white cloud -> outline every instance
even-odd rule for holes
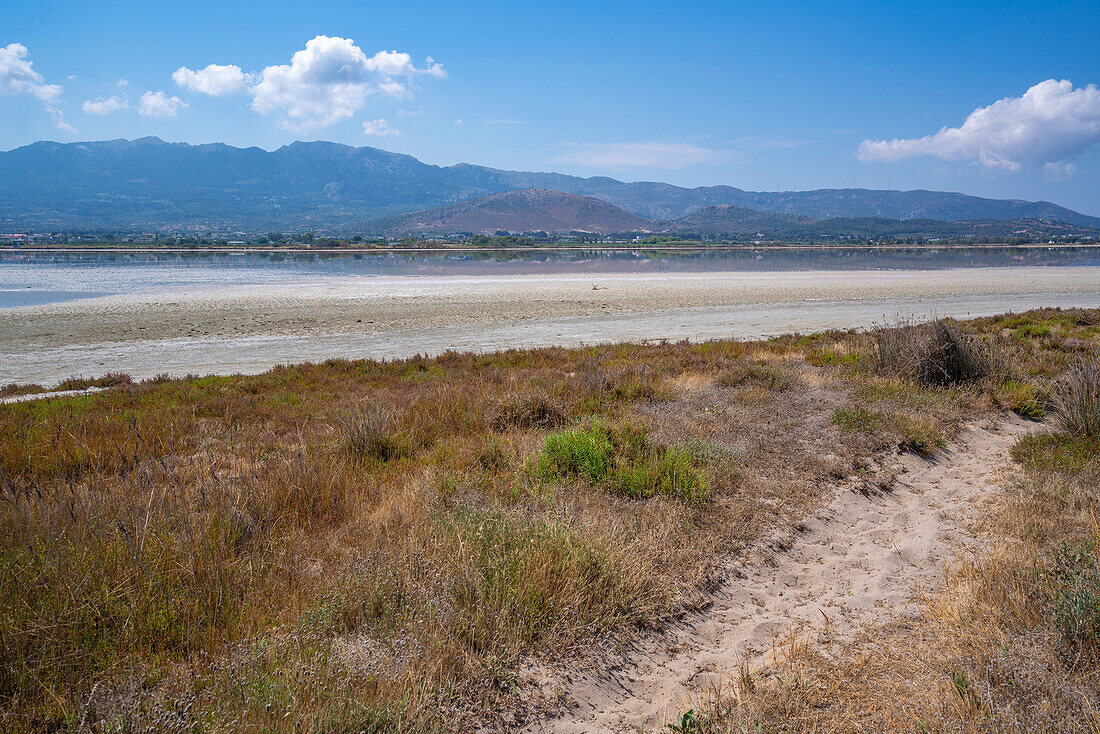
[[[73,134],[78,134],[78,130],[66,122],[62,111],[51,105],[46,105],[46,108],[56,129]]]
[[[117,88],[124,88],[129,86],[130,82],[126,79],[119,79],[116,83]]]
[[[96,115],[107,115],[113,112],[128,109],[130,106],[129,101],[125,95],[113,95],[106,98],[101,98],[94,100],[87,100],[83,102],[82,109],[85,114]]]
[[[72,126],[65,122],[62,111],[55,104],[63,91],[60,85],[46,83],[43,77],[33,69],[33,63],[28,58],[28,49],[20,43],[11,43],[0,49],[0,95],[15,95],[28,94],[40,100],[51,118],[55,127],[60,130],[71,133],[77,132]]]
[[[459,118],[454,121],[454,126],[458,127],[462,127],[466,125],[463,119]]]
[[[27,59],[28,49],[20,43],[12,43],[0,49],[0,94],[8,95],[29,94],[46,103],[55,101],[62,94],[62,87],[54,84],[46,84],[44,78],[33,69],[33,62]]]
[[[864,140],[857,151],[861,161],[893,161],[927,155],[946,160],[973,161],[990,170],[1016,171],[1023,165],[1044,166],[1046,175],[1066,177],[1076,169],[1069,164],[1046,169],[1047,164],[1058,164],[1100,142],[1100,90],[1093,84],[1077,89],[1067,80],[1048,79],[1028,89],[1022,97],[1009,97],[973,111],[960,127],[945,127],[935,134],[919,138],[883,140]]]
[[[369,57],[352,40],[338,37],[317,36],[292,56],[290,64],[269,66],[256,74],[248,89],[253,97],[252,108],[262,114],[281,113],[281,125],[287,128],[302,131],[326,126],[351,117],[364,106],[368,96],[377,92],[402,99],[412,93],[411,80],[418,76],[446,77],[443,66],[428,57],[425,68],[416,67],[408,53],[393,51],[380,51]]]
[[[1072,178],[1076,172],[1077,166],[1071,163],[1065,163],[1047,162],[1044,166],[1044,176],[1047,180],[1054,181],[1060,181]]]
[[[142,116],[163,118],[168,117],[175,117],[181,109],[188,107],[188,104],[178,97],[168,97],[163,91],[147,91],[141,96],[138,111]]]
[[[595,167],[618,168],[646,168],[681,169],[699,165],[716,165],[731,162],[736,156],[735,152],[727,149],[706,148],[686,143],[641,142],[637,143],[574,143],[566,144],[571,150],[558,157],[556,161]]]
[[[388,122],[383,118],[379,118],[374,120],[364,122],[362,127],[364,135],[385,136],[400,136],[400,131],[390,126]]]
[[[211,64],[204,68],[196,71],[182,66],[173,73],[172,77],[176,84],[187,90],[213,96],[222,96],[246,91],[249,79],[239,66]]]

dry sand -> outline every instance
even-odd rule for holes
[[[623,655],[612,654],[587,669],[551,670],[534,667],[523,672],[522,683],[540,691],[537,700],[564,701],[564,711],[556,718],[540,718],[524,730],[531,733],[652,732],[723,687],[728,691],[743,665],[758,671],[768,661],[776,642],[797,632],[801,635],[827,634],[832,641],[850,639],[861,626],[917,612],[914,588],[933,588],[953,554],[976,541],[966,528],[1011,461],[1008,453],[1015,440],[1033,426],[1015,417],[968,427],[953,446],[931,461],[908,455],[893,458],[902,472],[886,494],[867,496],[841,485],[832,502],[785,537],[779,535],[759,547],[746,560],[729,563],[726,582],[715,592],[711,605],[660,635],[641,640]]]
[[[55,382],[70,376],[125,371],[141,377],[157,374],[256,372],[281,363],[340,357],[394,358],[455,348],[473,350],[647,339],[752,338],[791,332],[863,326],[895,316],[980,315],[1044,305],[1100,306],[1100,267],[1047,267],[1043,268],[983,268],[929,271],[850,271],[434,277],[337,278],[311,282],[106,297],[0,310],[0,382]]]

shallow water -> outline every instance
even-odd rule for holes
[[[645,253],[546,253],[508,258],[450,254],[418,256],[120,255],[0,256],[0,295],[18,292],[0,311],[0,382],[54,383],[71,376],[123,371],[140,378],[160,374],[260,372],[278,364],[342,358],[400,358],[420,353],[667,339],[758,338],[786,333],[869,326],[895,319],[980,316],[1044,306],[1100,307],[1100,248],[981,248],[944,250],[743,251],[655,257]]]
[[[558,251],[511,253],[247,253],[0,253],[0,308],[39,305],[112,295],[187,293],[196,290],[229,290],[245,286],[311,286],[357,278],[384,276],[413,277],[645,273],[763,272],[874,270],[928,270],[983,267],[1050,266],[1100,266],[1100,247],[1045,247],[891,248],[774,249],[765,248],[676,253],[649,251]]]

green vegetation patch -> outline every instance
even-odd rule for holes
[[[1003,382],[1000,388],[1005,405],[1022,417],[1034,420],[1042,419],[1047,411],[1039,397],[1039,390],[1034,384],[1013,379],[1008,379]]]
[[[1061,635],[1061,654],[1071,661],[1079,657],[1094,657],[1100,650],[1100,561],[1097,557],[1095,544],[1091,542],[1074,546],[1062,545],[1052,573],[1058,584],[1052,604],[1055,627]]]
[[[929,456],[937,450],[946,446],[947,442],[942,430],[934,420],[903,413],[893,417],[897,430],[903,436],[899,446],[904,450],[913,452],[923,456]]]
[[[871,410],[858,406],[851,406],[835,409],[833,417],[833,423],[842,429],[851,432],[871,433],[882,430],[886,423],[886,416],[880,412]]]
[[[702,502],[709,496],[710,484],[694,455],[686,447],[658,445],[649,440],[641,428],[629,424],[608,428],[597,421],[589,425],[548,435],[535,465],[535,473],[544,480],[583,479],[596,486],[606,486],[633,498],[646,498],[658,495],[673,497],[689,502]]]
[[[1020,438],[1012,449],[1013,458],[1021,463],[1027,470],[1047,474],[1059,473],[1076,475],[1091,471],[1095,472],[1100,471],[1100,438],[1060,434],[1036,433]]]

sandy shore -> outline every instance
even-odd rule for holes
[[[926,271],[849,271],[526,276],[337,278],[308,282],[107,297],[0,310],[0,382],[56,381],[72,375],[122,370],[139,377],[159,373],[259,371],[280,363],[341,357],[398,357],[421,352],[664,338],[756,337],[789,332],[861,326],[897,316],[976,315],[1047,305],[1100,306],[1100,267],[1045,267],[1041,268],[984,268]]]

